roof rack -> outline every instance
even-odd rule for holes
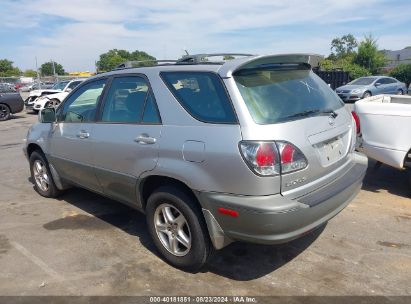
[[[204,54],[184,55],[183,57],[177,60],[152,60],[132,61],[128,61],[124,62],[117,66],[114,70],[128,69],[130,68],[145,67],[167,65],[188,64],[223,64],[224,60],[218,62],[214,61],[208,61],[207,57],[208,58],[213,57],[228,57],[231,59],[240,56],[242,57],[255,56],[251,54],[235,53],[216,53],[208,54]]]
[[[186,55],[184,56],[178,60],[177,60],[176,64],[196,64],[203,63],[201,64],[208,63],[212,64],[215,63],[219,63],[217,62],[208,62],[207,58],[214,57],[235,57],[239,56],[243,57],[254,56],[253,54],[235,53],[214,53],[208,54],[204,53],[206,54],[202,54]]]
[[[124,62],[117,66],[114,70],[125,69],[129,68],[144,67],[150,66],[165,65],[173,64],[177,63],[177,60],[142,60],[140,61],[128,61]]]

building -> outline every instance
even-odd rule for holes
[[[411,46],[405,48],[401,50],[392,51],[390,50],[385,50],[384,52],[386,56],[387,60],[387,63],[385,67],[386,70],[390,70],[394,68],[400,64],[411,64]]]
[[[67,73],[70,75],[68,76],[79,77],[89,77],[94,75],[96,74],[88,71],[83,71],[85,72],[73,72]]]

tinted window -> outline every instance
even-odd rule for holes
[[[386,84],[390,84],[398,82],[394,79],[390,78],[386,78]]]
[[[146,102],[148,102],[154,108],[153,101],[149,92],[148,84],[144,78],[135,76],[129,76],[125,77],[114,78],[108,93],[104,106],[101,121],[105,122],[124,123],[140,123],[142,120],[144,108],[147,107]]]
[[[275,66],[261,68],[244,70],[234,73],[234,79],[251,115],[256,123],[261,124],[271,124],[304,117],[307,112],[313,115],[321,111],[328,111],[335,110],[343,106],[342,102],[332,89],[323,81],[309,69],[298,65],[279,65]]]
[[[144,123],[152,124],[161,122],[154,100],[151,94],[149,94],[147,98],[142,121]]]
[[[220,79],[216,74],[207,72],[163,72],[162,76],[165,82],[182,106],[195,118],[203,122],[216,123],[237,123],[235,114],[226,92]]]
[[[59,121],[70,122],[89,122],[94,120],[98,101],[101,94],[103,90],[106,80],[98,80],[87,84],[83,86],[72,95],[68,98],[59,114]]]
[[[76,87],[82,82],[80,81],[74,81],[68,85],[68,88],[72,90]]]
[[[363,77],[359,78],[349,83],[349,84],[354,85],[368,85],[372,84],[375,80],[375,78],[369,77]]]

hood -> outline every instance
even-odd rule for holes
[[[60,90],[45,89],[43,90],[34,90],[30,92],[30,96],[39,96],[45,93],[48,94],[63,92]]]
[[[55,98],[59,99],[61,101],[70,93],[66,92],[58,91],[59,92],[50,93],[52,94],[45,95],[45,97],[50,99]]]
[[[366,85],[346,85],[339,87],[335,90],[348,90],[350,91],[356,89],[365,89]]]

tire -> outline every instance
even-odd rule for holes
[[[194,272],[199,270],[206,262],[211,254],[213,249],[205,221],[202,214],[201,210],[196,203],[194,198],[180,190],[170,186],[162,186],[153,192],[149,197],[147,202],[146,213],[148,229],[154,244],[164,260],[173,266],[184,270]],[[170,214],[167,221],[164,214]]]
[[[0,121],[5,121],[9,119],[11,115],[10,108],[5,104],[0,104]]]
[[[62,193],[56,186],[53,180],[50,170],[49,165],[43,153],[39,151],[34,151],[30,156],[29,160],[30,166],[31,177],[34,184],[35,189],[41,196],[49,198],[53,198],[58,196]]]
[[[372,96],[372,94],[368,91],[366,91],[363,96],[363,98],[366,98]]]
[[[397,95],[403,95],[404,93],[402,89],[400,89],[397,91]]]
[[[54,107],[52,108],[57,108],[58,106],[61,102],[60,100],[56,99],[51,99],[50,101],[45,104],[45,108]]]

